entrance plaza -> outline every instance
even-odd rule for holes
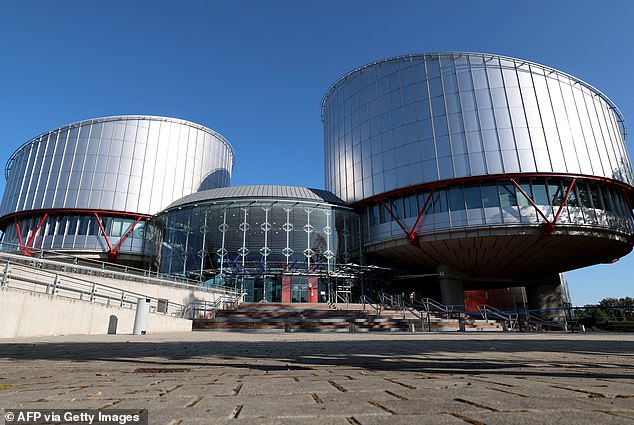
[[[383,333],[379,334],[194,332],[185,334],[70,336],[4,340],[0,342],[0,407],[8,409],[27,408],[50,409],[149,409],[150,424],[268,423],[283,424],[516,424],[634,424],[634,334],[588,332],[584,333]]]

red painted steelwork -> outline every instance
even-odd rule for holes
[[[24,247],[22,248],[22,252],[27,255],[30,255],[32,251],[30,248],[31,245],[38,232],[42,226],[45,222],[45,221],[48,216],[48,214],[44,214],[44,215],[37,226]]]
[[[123,237],[121,237],[119,241],[115,247],[109,252],[109,256],[116,258],[119,249],[123,243],[128,237],[142,218],[142,217],[138,216],[136,221],[132,224]]]
[[[1,218],[2,221],[16,217],[40,215],[41,214],[50,214],[48,215],[57,214],[93,214],[95,213],[116,216],[121,216],[149,218],[151,217],[151,215],[134,213],[115,211],[111,211],[90,209],[40,209],[36,210],[21,211],[7,215]]]
[[[546,221],[544,222],[551,222],[531,198],[521,187],[514,179],[510,179],[514,186],[516,187],[535,209],[540,216]]]
[[[406,234],[409,234],[409,232],[401,222],[399,219],[383,201],[384,200],[380,199],[379,202],[387,211],[389,213],[393,220],[395,220],[397,223]]]
[[[108,238],[107,233],[101,221],[98,213],[94,211],[94,215],[96,218],[105,240],[109,249],[108,253],[112,252],[112,247]]]
[[[542,217],[544,221],[541,226],[542,237],[545,237],[550,234],[555,230],[556,224],[565,205],[569,197],[570,193],[576,182],[576,178],[573,178],[571,183],[564,197],[552,222],[546,216],[531,198],[521,187],[514,179],[510,179],[513,184],[522,194]]]
[[[572,182],[568,188],[559,208],[555,217],[553,221],[553,225],[555,225],[569,197],[570,193],[572,190],[576,182],[576,178],[573,178]]]
[[[421,210],[413,227],[411,233],[413,235],[418,239],[418,237],[416,229],[417,229],[421,219],[427,209],[430,200],[434,192],[435,188],[432,188],[425,201],[422,209]]]
[[[379,203],[387,210],[390,215],[399,225],[406,235],[406,237],[410,244],[418,248],[421,248],[419,236],[416,230],[419,224],[422,217],[427,209],[430,200],[434,192],[434,188],[432,188],[425,201],[423,207],[419,213],[416,221],[411,231],[407,229],[395,215],[388,206],[384,203],[382,199],[379,199]]]
[[[20,248],[24,254],[28,255],[32,252],[29,248],[35,236],[49,215],[56,214],[62,215],[85,214],[89,214],[94,215],[100,228],[108,247],[108,254],[111,259],[115,259],[121,246],[136,227],[142,219],[152,217],[150,215],[111,211],[84,209],[48,209],[44,210],[37,210],[23,211],[4,216],[2,221],[12,218],[14,219],[18,237]],[[126,232],[126,234],[120,239],[115,247],[113,247],[101,220],[100,215],[136,218],[136,220]],[[18,218],[22,217],[31,217],[39,215],[43,213],[43,217],[25,245],[21,231]]]
[[[19,242],[19,246],[22,247],[23,245],[23,240],[22,238],[20,226],[16,216],[15,220],[15,224],[17,232]]]

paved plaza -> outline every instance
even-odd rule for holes
[[[78,409],[87,408],[108,409],[149,408],[150,424],[274,424],[514,424],[634,424],[634,334],[602,333],[375,333],[368,334],[196,332],[191,334],[77,336],[0,340],[0,408]]]

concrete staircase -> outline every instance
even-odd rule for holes
[[[193,319],[193,330],[278,330],[288,332],[370,332],[379,331],[390,332],[437,331],[503,331],[502,323],[490,321],[441,317],[433,314],[424,315],[422,319],[411,312],[399,310],[383,310],[379,313],[367,305],[359,304],[332,305],[324,304],[303,304],[259,303],[257,304],[243,304],[232,310],[217,310],[213,318],[208,314],[201,314]]]

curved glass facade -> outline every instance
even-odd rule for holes
[[[216,132],[194,123],[171,118],[136,116],[124,116],[95,119],[70,124],[36,137],[17,150],[9,160],[6,169],[7,184],[0,208],[0,216],[27,210],[66,209],[83,209],[132,212],[142,214],[155,214],[177,199],[196,191],[229,185],[233,161],[233,150],[226,140]]]
[[[7,162],[5,172],[7,183],[0,209],[0,226],[4,232],[3,242],[27,251],[32,248],[75,251],[93,255],[107,253],[112,257],[120,253],[138,254],[142,263],[148,263],[155,250],[155,234],[150,217],[176,200],[197,191],[230,185],[234,151],[224,137],[205,127],[179,119],[148,116],[120,116],[94,119],[70,124],[37,136],[18,149]]]
[[[156,230],[152,222],[148,219],[142,219],[137,223],[137,218],[131,218],[125,215],[99,214],[97,218],[94,214],[78,213],[55,213],[47,214],[45,218],[42,213],[36,213],[23,216],[9,222],[2,240],[4,244],[26,247],[28,241],[33,237],[27,247],[48,250],[66,250],[85,253],[99,253],[106,252],[109,248],[99,224],[99,220],[111,244],[122,243],[118,248],[118,253],[144,254],[147,258],[143,261],[148,263],[155,252],[155,244]]]
[[[620,113],[605,96],[582,81],[551,68],[517,59],[476,53],[431,53],[387,59],[357,69],[336,82],[327,92],[322,103],[322,118],[325,134],[326,189],[351,203],[397,189],[437,181],[473,176],[518,173],[563,173],[603,177],[633,184],[632,170],[624,142],[624,130]]]
[[[177,274],[204,279],[211,279],[215,282],[241,287],[249,292],[248,301],[286,301],[283,285],[285,280],[309,284],[314,280],[315,287],[325,285],[329,279],[350,277],[349,264],[360,262],[360,233],[358,216],[351,208],[322,201],[269,196],[265,198],[230,196],[223,198],[216,197],[213,190],[210,195],[194,203],[170,208],[159,215],[158,219],[164,224],[165,234],[161,258],[161,272],[169,274]],[[308,301],[308,295],[293,295],[288,292],[293,301]],[[229,191],[239,190],[241,187],[230,187]],[[264,284],[268,285],[269,290],[262,289]]]
[[[629,208],[622,190],[604,182],[585,180],[575,180],[574,185],[571,178],[516,178],[517,187],[508,179],[497,179],[428,187],[393,196],[381,201],[386,204],[388,209],[379,202],[372,202],[364,207],[363,234],[365,243],[403,237],[403,231],[396,221],[397,219],[407,228],[412,229],[418,220],[416,231],[420,234],[457,229],[498,226],[536,226],[544,223],[543,215],[552,221],[558,213],[557,224],[579,228],[600,228],[627,235],[634,233],[634,226]],[[568,197],[562,207],[567,192]],[[390,215],[388,208],[394,215]]]

